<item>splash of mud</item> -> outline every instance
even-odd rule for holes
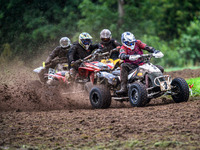
[[[83,93],[79,93],[64,95],[60,92],[67,89],[60,89],[63,87],[52,86],[48,86],[41,84],[39,80],[37,80],[37,75],[33,73],[31,68],[28,68],[21,65],[20,67],[14,67],[10,66],[4,67],[2,71],[1,69],[0,82],[0,111],[8,111],[12,110],[17,111],[26,111],[53,110],[58,109],[56,110],[65,109],[78,109],[91,108],[91,107],[88,102],[89,102],[88,97]]]

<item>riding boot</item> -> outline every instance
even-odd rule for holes
[[[116,92],[117,95],[120,95],[128,93],[127,92],[127,83],[122,82],[121,85],[121,89],[117,91]]]
[[[127,65],[129,64],[123,63],[121,66],[121,71],[120,75],[121,79],[121,89],[117,91],[116,90],[116,94],[120,95],[128,93],[127,92],[127,83],[128,71],[127,67],[128,69]]]

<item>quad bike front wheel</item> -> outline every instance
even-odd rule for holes
[[[111,96],[110,91],[107,87],[103,86],[96,86],[92,88],[90,92],[90,101],[93,108],[100,109],[106,108],[110,107],[111,103]]]
[[[41,82],[42,83],[46,83],[48,79],[48,77],[45,77],[44,73],[45,74],[46,73],[47,75],[48,71],[48,70],[44,68],[44,69],[41,70],[38,74],[39,78]]]
[[[179,77],[180,78],[177,78],[173,79],[171,85],[173,86],[172,91],[173,95],[172,96],[173,100],[177,103],[184,102],[188,101],[189,97],[189,88],[187,83],[184,79]]]
[[[128,92],[129,100],[132,106],[135,107],[142,107],[146,105],[148,100],[147,97],[147,93],[145,85],[144,85],[141,83],[135,83],[131,85]]]

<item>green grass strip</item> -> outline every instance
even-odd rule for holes
[[[191,78],[186,80],[186,83],[187,81],[188,85],[192,85],[193,83],[193,87],[191,88],[192,90],[192,96],[200,96],[200,77],[196,78]]]

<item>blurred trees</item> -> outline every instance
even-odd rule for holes
[[[61,36],[68,36],[73,42],[77,40],[80,32],[89,32],[93,37],[93,42],[99,42],[99,33],[102,29],[106,28],[110,29],[114,38],[120,41],[121,35],[124,31],[129,31],[134,33],[136,37],[151,46],[164,52],[165,56],[163,59],[158,61],[161,65],[168,66],[199,65],[200,51],[200,35],[199,31],[200,21],[200,4],[198,0],[159,0],[161,1],[151,0],[130,1],[126,0],[111,0],[107,1],[101,0],[60,0],[56,1],[52,0],[45,0],[41,1],[37,0],[0,0],[0,55],[21,56],[25,59],[31,58],[33,54],[41,53],[40,47],[46,43],[57,43]]]

